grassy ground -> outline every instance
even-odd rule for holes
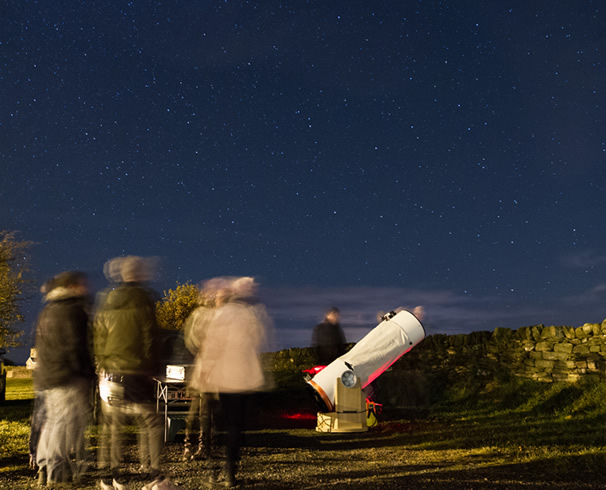
[[[31,379],[7,379],[7,387],[6,400],[3,405],[0,405],[0,459],[4,464],[2,466],[13,460],[17,461],[23,453],[28,454],[29,420],[33,398],[33,391],[32,380]]]
[[[344,434],[322,434],[316,432],[312,408],[293,395],[294,405],[278,393],[267,399],[265,404],[274,408],[257,412],[255,428],[248,432],[240,476],[243,488],[308,489],[322,488],[349,489],[387,488],[444,489],[515,489],[546,488],[567,489],[604,488],[602,472],[606,456],[606,436],[603,430],[606,420],[606,387],[600,382],[545,385],[516,380],[490,386],[456,386],[444,393],[442,401],[425,408],[385,409],[379,425],[366,433]],[[6,405],[0,407],[0,442],[2,446],[2,463],[0,467],[0,488],[35,488],[34,473],[27,468],[27,444],[29,411],[33,394],[29,380],[9,380]],[[165,458],[168,470],[184,489],[205,488],[210,467],[219,461],[180,462],[182,446],[179,441],[165,446]],[[135,475],[137,466],[134,439],[125,450],[125,458],[134,476],[129,488],[141,488],[143,481]],[[90,473],[77,488],[94,488],[98,474],[94,464]],[[89,436],[92,447],[96,443],[93,430]]]

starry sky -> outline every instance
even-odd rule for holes
[[[35,242],[32,251],[36,284],[65,269],[86,270],[97,288],[103,287],[102,263],[112,257],[131,253],[159,258],[158,290],[219,275],[254,275],[262,285],[261,295],[275,320],[278,348],[308,345],[312,328],[330,305],[340,306],[347,340],[357,341],[376,324],[376,313],[400,306],[425,305],[427,333],[456,333],[539,324],[576,326],[606,318],[606,197],[606,8],[597,1],[333,1],[109,1],[22,0],[0,4],[0,229],[20,230],[20,238]],[[41,301],[36,295],[27,307],[26,331],[33,322]]]

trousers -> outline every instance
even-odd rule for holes
[[[159,474],[161,470],[161,453],[163,446],[163,435],[164,429],[162,417],[156,411],[156,404],[150,399],[141,399],[137,397],[130,396],[128,389],[123,383],[111,381],[107,378],[101,377],[99,382],[103,420],[101,443],[99,449],[99,461],[103,467],[109,465],[114,478],[119,474],[122,458],[121,452],[125,427],[133,420],[137,428],[137,435],[140,465],[153,474]],[[134,397],[139,401],[133,401]]]
[[[68,482],[78,477],[85,468],[85,430],[90,420],[91,412],[90,383],[84,379],[78,379],[67,385],[44,390],[43,397],[46,416],[41,431],[36,454],[39,467],[46,469],[47,483],[62,482]]]

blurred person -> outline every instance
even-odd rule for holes
[[[46,418],[46,411],[44,401],[44,390],[35,389],[33,406],[30,421],[30,431],[28,444],[29,452],[29,467],[35,470],[39,469],[37,452],[38,454],[38,446],[43,425]]]
[[[94,314],[95,313],[102,308],[109,293],[118,287],[122,282],[122,278],[120,270],[122,262],[126,257],[117,257],[109,260],[103,265],[103,272],[107,282],[107,286],[97,293],[94,306],[95,308]]]
[[[29,452],[29,467],[38,471],[37,450],[41,432],[46,416],[46,411],[44,403],[44,390],[34,389],[34,400],[32,410],[32,414],[30,418],[30,431],[28,444]],[[44,283],[39,290],[42,295],[42,302],[46,302],[46,294],[50,291],[53,279],[53,277]],[[30,350],[30,356],[34,361],[33,368],[35,369],[37,365],[36,361],[37,357],[36,347]],[[35,343],[35,330],[34,332],[34,345]]]
[[[426,316],[425,309],[423,306],[417,306],[412,310],[412,314],[421,322],[422,322],[424,321]]]
[[[246,403],[251,394],[266,389],[267,383],[260,355],[262,350],[267,344],[270,321],[264,306],[258,302],[255,296],[257,285],[251,277],[232,279],[228,286],[221,289],[218,295],[224,303],[218,306],[208,325],[201,351],[201,364],[196,366],[191,384],[201,392],[218,393],[220,406],[226,433],[226,456],[222,473],[213,468],[211,483],[218,483],[224,486],[232,487],[237,485],[236,475],[240,458]]]
[[[414,315],[420,322],[424,321],[426,316],[425,309],[423,306],[418,305],[411,309],[411,308],[400,306],[394,310],[396,314],[402,311],[408,311]],[[383,319],[387,312],[379,311],[376,317],[379,324]]]
[[[46,303],[38,318],[36,328],[36,368],[34,374],[34,381],[37,397],[32,426],[33,431],[41,428],[35,455],[36,462],[39,467],[38,480],[41,485],[50,485],[78,481],[85,469],[85,430],[90,420],[91,406],[91,392],[94,369],[89,345],[89,308],[90,304],[87,278],[84,273],[77,271],[68,271],[59,274],[45,284],[42,289]],[[33,445],[36,437],[33,433]]]
[[[315,356],[317,365],[326,366],[346,352],[346,342],[344,334],[340,324],[340,312],[338,308],[332,307],[326,313],[322,322],[316,325],[312,332],[312,346]]]
[[[155,304],[159,298],[158,294],[146,285],[152,276],[149,264],[143,257],[127,256],[114,263],[119,265],[119,278],[122,282],[114,289],[108,291],[95,316],[94,327],[94,350],[99,372],[99,388],[104,424],[99,457],[101,465],[106,467],[109,459],[109,471],[99,483],[102,489],[119,489],[126,488],[125,476],[121,470],[122,432],[128,418],[134,418],[138,428],[137,433],[140,463],[143,470],[150,472],[144,476],[151,481],[142,488],[148,490],[177,488],[161,470],[161,453],[163,446],[163,423],[161,415],[156,412],[155,386],[153,376],[158,375],[161,369],[159,352],[160,330],[156,321]],[[112,276],[118,279],[116,270],[112,270]]]
[[[192,401],[186,421],[183,460],[192,460],[199,457],[206,460],[210,456],[212,445],[214,420],[218,396],[217,393],[199,391],[188,379],[188,389],[192,397]],[[217,307],[221,306],[226,299],[224,286],[228,283],[225,278],[214,278],[203,283],[198,299],[199,305],[190,315],[184,324],[184,335],[186,347],[194,356],[194,372],[202,372],[204,365],[201,350],[208,327]],[[195,426],[199,425],[198,442],[197,448],[194,453]]]
[[[102,309],[110,292],[117,288],[122,282],[120,270],[121,264],[125,257],[116,257],[105,262],[103,266],[103,272],[107,282],[106,287],[96,293],[93,312],[91,316],[93,319],[97,317],[97,312]],[[93,409],[93,418],[95,422],[99,422],[101,418],[101,401],[99,395],[99,377],[96,376],[95,381],[95,385]],[[94,340],[92,351],[94,352]],[[94,339],[94,334],[90,336]]]

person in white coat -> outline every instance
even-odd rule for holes
[[[188,392],[193,399],[187,416],[184,444],[183,460],[204,459],[211,457],[213,436],[213,431],[216,407],[218,402],[218,394],[214,392],[201,391],[198,387],[206,388],[199,375],[193,375],[194,387],[191,377],[188,381]],[[198,299],[199,306],[193,311],[185,322],[184,331],[185,345],[194,356],[194,364],[197,368],[197,373],[202,373],[204,369],[204,364],[202,356],[202,348],[208,326],[214,315],[216,308],[220,307],[225,300],[225,289],[231,282],[232,278],[219,277],[208,280],[201,284]],[[194,446],[196,437],[195,428],[199,425],[197,450]]]
[[[219,400],[226,431],[226,459],[223,472],[219,475],[213,474],[210,478],[226,486],[235,486],[237,467],[239,462],[245,407],[249,394],[266,389],[267,383],[260,354],[267,344],[267,332],[271,322],[264,306],[255,299],[257,285],[251,277],[233,279],[220,293],[227,301],[217,308],[206,329],[206,334],[190,385],[202,392],[215,392],[219,394]]]

